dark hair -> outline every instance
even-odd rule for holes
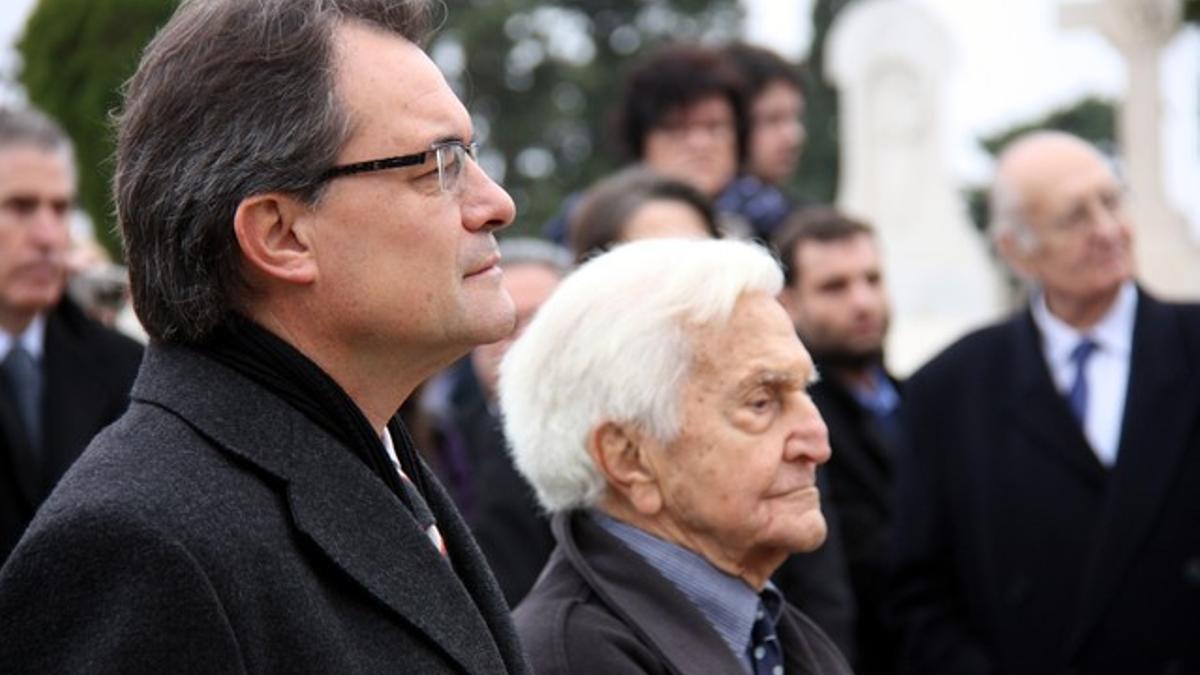
[[[642,166],[634,166],[618,172],[598,181],[584,194],[569,223],[568,239],[569,247],[578,263],[594,255],[607,250],[622,239],[625,228],[631,216],[642,206],[651,201],[660,200],[677,201],[692,207],[698,212],[709,234],[714,238],[719,237],[713,206],[708,198],[689,184],[662,175]]]
[[[745,84],[749,99],[753,101],[769,86],[776,82],[783,82],[793,87],[802,94],[805,90],[803,72],[800,67],[787,61],[771,50],[738,42],[729,45],[724,49],[724,53],[738,70]]]
[[[745,159],[749,129],[748,109],[742,80],[733,64],[719,51],[695,44],[677,43],[663,48],[637,63],[626,76],[621,100],[614,116],[614,127],[629,160],[640,160],[643,156],[645,140],[650,132],[663,126],[666,117],[680,109],[709,97],[722,96],[729,102],[734,115],[739,165]]]
[[[784,222],[772,238],[772,245],[779,259],[783,270],[786,285],[792,285],[800,273],[796,252],[800,244],[812,241],[823,242],[840,241],[863,235],[874,237],[874,229],[866,223],[853,219],[831,208],[825,207],[809,207],[796,210]]]
[[[334,30],[348,20],[373,25],[418,44],[425,40],[432,8],[426,0],[185,0],[146,50],[136,73],[126,85],[124,111],[120,114],[114,190],[118,218],[123,232],[134,307],[149,336],[163,342],[198,342],[220,324],[245,290],[232,220],[239,203],[248,196],[274,191],[288,192],[313,205],[320,197],[319,175],[332,164],[354,126],[335,89]]]

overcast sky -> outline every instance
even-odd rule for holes
[[[991,168],[975,140],[1093,94],[1116,99],[1125,89],[1125,70],[1118,53],[1096,32],[1084,29],[1064,30],[1058,26],[1058,0],[895,0],[918,3],[929,9],[946,26],[956,50],[954,73],[947,89],[947,145],[952,172],[965,182],[986,182]],[[1186,214],[1200,239],[1200,29],[1192,27],[1182,32],[1165,51],[1163,59],[1165,124],[1163,131],[1167,196]],[[811,32],[808,22],[812,0],[743,0],[748,8],[747,36],[793,57],[806,53]],[[0,5],[0,73],[11,74],[15,63],[11,46],[21,33],[23,23],[36,0],[1,0]],[[12,92],[0,92],[0,98],[12,98]]]

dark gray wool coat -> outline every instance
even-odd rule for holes
[[[405,507],[363,463],[320,428],[267,390],[196,352],[182,347],[151,346],[134,388],[130,410],[92,443],[43,507],[0,575],[0,673],[525,673],[526,667],[507,607],[470,534],[442,489],[435,487],[428,498],[449,548],[449,563],[438,554]]]

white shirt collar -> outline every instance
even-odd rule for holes
[[[38,361],[42,359],[44,348],[45,316],[38,313],[27,327],[20,335],[15,337],[4,331],[0,331],[0,360],[6,358],[14,342],[19,342],[24,349]]]
[[[1137,303],[1136,285],[1130,280],[1122,285],[1113,304],[1099,322],[1084,333],[1062,321],[1049,310],[1044,293],[1038,291],[1033,299],[1031,309],[1034,320],[1043,338],[1044,349],[1049,360],[1054,364],[1069,363],[1073,351],[1083,337],[1089,337],[1097,344],[1098,348],[1121,358],[1127,358],[1131,351]]]

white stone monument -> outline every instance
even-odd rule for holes
[[[1163,185],[1161,55],[1170,40],[1181,28],[1182,0],[1102,0],[1097,2],[1061,6],[1061,22],[1066,27],[1091,27],[1099,30],[1123,56],[1128,68],[1126,95],[1119,108],[1117,138],[1131,195],[1131,214],[1135,224],[1139,280],[1150,289],[1168,298],[1200,299],[1200,246],[1192,239],[1187,222],[1167,201]]]
[[[966,331],[1000,317],[1006,305],[999,263],[992,257],[985,237],[971,224],[964,203],[951,177],[943,154],[944,86],[953,54],[948,34],[920,4],[895,0],[863,0],[847,7],[832,26],[826,50],[827,74],[839,89],[841,158],[838,208],[869,222],[878,230],[884,253],[885,274],[892,298],[893,324],[888,345],[889,366],[901,374],[911,371]]]

